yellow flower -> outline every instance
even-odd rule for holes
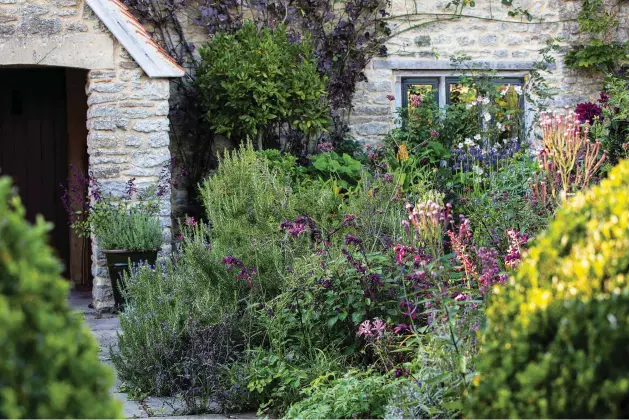
[[[398,152],[396,156],[397,159],[403,161],[407,161],[409,157],[409,152],[407,147],[403,144],[400,144],[398,148]]]

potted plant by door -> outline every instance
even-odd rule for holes
[[[115,304],[117,310],[121,310],[124,305],[124,272],[129,270],[135,265],[143,263],[152,265],[156,263],[157,253],[164,241],[162,227],[158,217],[159,209],[159,204],[154,187],[147,188],[142,194],[137,194],[133,179],[128,182],[124,196],[102,195],[91,206],[88,219],[90,230],[106,257],[108,269],[112,285]]]

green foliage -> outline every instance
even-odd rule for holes
[[[603,0],[584,0],[578,16],[579,29],[590,36],[590,40],[585,44],[573,46],[564,59],[566,65],[570,68],[584,70],[592,72],[613,72],[629,60],[628,44],[615,39],[617,36],[616,31],[619,24],[618,16],[612,10],[613,5],[607,3]]]
[[[461,206],[461,212],[469,218],[472,224],[476,244],[493,247],[505,253],[509,245],[505,233],[508,229],[515,229],[526,235],[533,236],[545,227],[548,220],[546,212],[531,203],[529,181],[537,169],[537,161],[527,156],[522,156],[511,161],[497,172],[489,174],[488,180],[489,188],[474,191],[467,195]]]
[[[112,353],[112,359],[121,378],[131,384],[135,393],[158,395],[181,395],[191,411],[199,405],[198,398],[205,399],[222,384],[225,365],[235,357],[238,346],[232,341],[233,333],[237,326],[238,301],[248,295],[249,291],[244,282],[237,282],[220,261],[223,257],[210,252],[207,228],[200,225],[193,228],[183,226],[184,236],[174,260],[158,264],[156,268],[145,266],[138,267],[126,280],[126,310],[119,316],[122,332],[118,337],[118,352]]]
[[[111,370],[99,362],[97,344],[85,326],[81,315],[71,313],[67,303],[68,285],[60,276],[61,266],[46,243],[50,226],[40,218],[33,227],[26,222],[24,209],[18,197],[14,195],[8,178],[0,178],[0,325],[0,361],[0,418],[118,418],[122,414],[118,405],[108,392],[114,380]]]
[[[613,72],[618,66],[626,63],[629,59],[628,45],[617,41],[611,42],[607,42],[593,38],[588,44],[573,47],[566,55],[564,59],[566,64],[569,68],[576,69],[586,70],[594,72]]]
[[[297,217],[296,202],[290,178],[286,173],[269,167],[268,160],[257,156],[250,143],[231,153],[227,152],[220,160],[217,172],[200,185],[200,193],[211,228],[212,253],[221,257],[233,255],[240,259],[248,267],[256,267],[258,279],[263,290],[272,293],[277,290],[281,282],[287,263],[293,257],[282,250],[282,238],[278,233],[280,222]]]
[[[626,193],[629,183],[629,161],[620,163],[598,187],[576,196],[560,210],[546,232],[539,237],[524,263],[506,287],[495,291],[487,310],[488,326],[478,364],[479,376],[467,404],[467,415],[474,417],[605,417],[616,418],[629,416],[629,384],[625,350],[629,342],[629,288],[626,283],[629,270],[629,198]]]
[[[312,166],[308,167],[307,172],[311,175],[319,178],[323,180],[334,180],[335,186],[339,189],[347,190],[351,186],[355,186],[360,178],[361,174],[361,163],[346,153],[340,155],[333,151],[314,155],[312,158]]]
[[[394,390],[394,386],[389,377],[371,371],[361,372],[353,369],[341,376],[334,374],[322,375],[303,391],[306,397],[301,401],[291,406],[287,413],[286,418],[314,419],[329,418],[345,419],[356,418],[383,418],[385,407]]]
[[[163,236],[161,224],[157,217],[134,208],[125,209],[121,206],[107,206],[99,203],[93,207],[93,231],[98,240],[99,246],[106,250],[148,250],[157,249],[163,244]]]
[[[284,413],[291,404],[297,402],[303,397],[302,390],[323,372],[338,371],[342,368],[339,358],[334,356],[330,357],[326,352],[319,351],[311,356],[299,357],[292,353],[288,353],[285,357],[280,357],[267,351],[261,346],[250,351],[251,357],[246,366],[248,381],[246,385],[251,394],[252,398],[260,402],[259,413]]]
[[[93,233],[97,239],[100,247],[106,250],[151,250],[160,248],[164,241],[162,227],[158,217],[159,209],[159,201],[155,185],[149,187],[140,194],[135,194],[136,189],[133,179],[127,182],[127,192],[121,196],[107,195],[101,197],[100,186],[96,181],[93,188],[97,193],[92,192],[95,203],[89,208],[87,217],[79,220],[73,224],[73,228],[82,235]]]
[[[214,131],[239,140],[260,137],[285,124],[295,128],[308,135],[327,129],[329,115],[325,100],[325,80],[319,75],[310,42],[307,40],[291,44],[285,27],[259,29],[251,22],[246,22],[236,34],[218,33],[199,50],[202,62],[198,71],[197,85],[207,111],[207,118]]]

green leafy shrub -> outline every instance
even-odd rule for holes
[[[12,194],[9,178],[0,178],[0,325],[0,361],[0,418],[118,418],[121,414],[119,406],[108,392],[113,382],[112,371],[97,360],[98,348],[94,339],[84,325],[80,315],[71,313],[67,303],[68,285],[60,276],[61,266],[45,242],[50,226],[41,219],[32,227],[25,220],[25,211],[18,197]]]
[[[362,372],[351,370],[342,376],[335,374],[323,375],[317,379],[307,388],[303,392],[306,398],[290,407],[285,418],[313,419],[332,418],[342,419],[357,418],[384,418],[384,410],[387,402],[393,393],[394,387],[390,378],[371,371]]]
[[[297,129],[308,136],[327,128],[329,114],[325,99],[326,81],[319,75],[309,40],[291,43],[285,27],[259,29],[251,22],[246,22],[235,35],[218,33],[199,50],[202,62],[198,72],[197,84],[207,111],[207,118],[214,130],[229,137],[241,140],[257,138],[259,147],[265,134],[273,134],[276,128],[286,124]]]
[[[340,155],[333,151],[316,154],[312,159],[312,166],[308,167],[307,171],[314,176],[319,177],[324,180],[332,179],[338,189],[346,190],[351,186],[355,186],[360,178],[361,174],[361,163],[346,153]]]
[[[546,232],[540,236],[516,275],[507,286],[495,290],[487,311],[488,327],[478,364],[479,374],[468,402],[468,415],[472,417],[600,417],[621,418],[629,415],[629,384],[626,351],[629,341],[629,287],[626,282],[629,269],[629,198],[626,192],[629,185],[629,162],[623,161],[600,185],[585,193],[578,194],[560,210]]]

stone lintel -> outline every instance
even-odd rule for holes
[[[457,67],[448,60],[407,59],[399,58],[389,58],[385,59],[373,59],[373,69],[408,70],[457,70]],[[485,69],[523,71],[534,70],[534,61],[517,61],[497,60],[493,61],[473,60],[464,63],[464,67],[473,70]],[[556,64],[550,63],[548,69],[554,69]]]
[[[25,37],[17,37],[5,40],[0,45],[0,65],[40,65],[66,67],[86,69],[111,69],[115,68],[114,55],[114,41],[109,34],[100,33],[96,34],[78,34],[44,37],[29,36]]]

